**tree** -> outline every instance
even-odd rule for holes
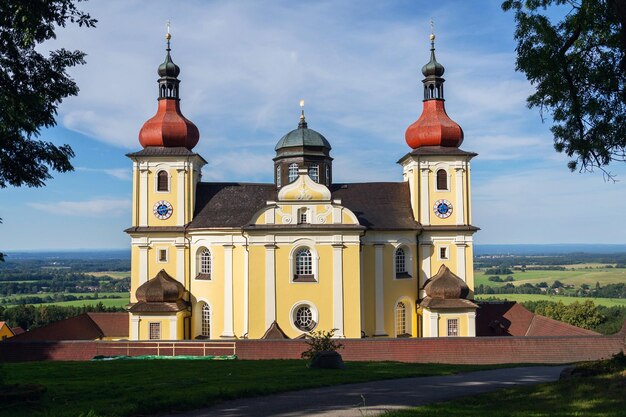
[[[58,146],[52,143],[38,139],[42,128],[49,128],[56,125],[57,108],[64,98],[77,95],[79,88],[66,72],[67,68],[85,63],[85,53],[77,50],[69,51],[63,48],[50,51],[48,58],[35,49],[45,41],[56,38],[55,28],[65,27],[68,22],[87,27],[94,27],[97,21],[74,5],[82,0],[5,0],[0,3],[0,110],[0,187],[17,186],[41,187],[51,178],[50,169],[59,172],[65,172],[73,170],[70,160],[75,154],[68,144]],[[5,257],[0,253],[0,262]]]
[[[538,107],[543,121],[545,112],[552,118],[552,132],[556,151],[563,152],[573,158],[568,164],[569,170],[592,171],[597,167],[612,178],[606,167],[610,162],[617,161],[626,162],[626,0],[505,0],[501,7],[506,11],[511,10],[515,12],[517,51],[516,69],[524,73],[536,90],[527,100],[529,108]]]

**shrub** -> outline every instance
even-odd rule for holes
[[[325,351],[336,351],[344,346],[332,337],[337,329],[333,329],[329,331],[322,330],[309,333],[309,338],[304,341],[310,346],[306,351],[302,352],[301,357],[304,359],[311,360],[317,353]]]

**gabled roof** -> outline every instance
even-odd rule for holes
[[[477,311],[476,322],[476,332],[477,336],[582,336],[599,335],[599,333],[578,327],[553,319],[532,313],[521,305],[516,302],[481,302],[480,307]]]
[[[1,329],[6,326],[10,333],[14,335],[16,334],[14,330],[4,321],[0,321],[0,329]]]
[[[362,226],[374,230],[420,230],[420,225],[414,220],[411,206],[409,186],[407,182],[374,182],[366,183],[333,184],[330,188],[332,199],[341,199],[341,204],[354,212]],[[194,218],[188,229],[217,228],[240,228],[248,225],[253,215],[265,206],[267,201],[277,201],[277,192],[274,184],[228,183],[198,183]]]
[[[73,317],[55,322],[42,327],[31,330],[15,336],[10,341],[35,340],[91,340],[100,339],[104,337],[128,337],[129,322],[128,313],[123,312],[119,313],[86,313]]]

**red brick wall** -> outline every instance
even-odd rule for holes
[[[545,337],[503,337],[412,339],[343,339],[344,348],[340,352],[346,361],[396,361],[426,363],[491,364],[500,363],[565,363],[606,358],[625,349],[624,333],[612,336]],[[88,360],[97,355],[129,355],[133,356],[155,354],[172,355],[174,347],[177,355],[221,355],[233,353],[230,349],[202,348],[202,342],[178,342],[174,343],[83,341],[38,342],[32,341],[15,342],[8,341],[0,343],[0,361],[67,360]],[[307,346],[302,340],[237,340],[236,353],[240,359],[298,359]]]

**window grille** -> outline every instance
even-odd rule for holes
[[[447,322],[447,335],[450,336],[455,337],[459,335],[458,332],[458,319],[448,319]]]
[[[210,337],[210,307],[209,305],[205,303],[202,308],[202,319],[201,328],[202,336],[209,337]]]
[[[447,180],[447,172],[443,169],[439,169],[436,174],[437,182],[437,190],[446,190],[448,189]]]
[[[149,339],[152,340],[160,340],[161,338],[161,323],[159,322],[151,322],[153,323],[149,323]]]
[[[330,169],[328,165],[327,164],[325,168],[326,178],[326,185],[329,186],[330,184]]]
[[[281,177],[281,167],[279,164],[276,168],[276,181],[277,187],[280,187],[281,185],[282,180]]]
[[[313,319],[313,315],[310,307],[305,305],[298,308],[296,312],[295,317],[294,323],[297,328],[304,331],[310,331],[315,327],[315,323]]]
[[[445,247],[441,247],[440,250],[440,259],[448,259],[447,252],[447,248]]]
[[[294,163],[295,164],[290,164],[288,168],[288,179],[289,183],[290,183],[296,180],[298,176],[298,165]]]
[[[315,165],[312,165],[309,167],[308,174],[311,179],[317,183],[319,183],[319,167],[316,163]]]
[[[169,177],[167,172],[165,171],[160,171],[157,175],[157,191],[165,192],[169,191]]]
[[[211,253],[208,249],[204,249],[201,254],[200,259],[200,273],[202,274],[206,274],[210,275],[211,273]]]
[[[304,224],[308,223],[308,216],[307,209],[300,209],[298,213],[299,213],[298,218],[298,223],[300,224]]]
[[[298,251],[296,255],[296,275],[313,275],[312,262],[312,256],[310,250],[307,248]]]
[[[400,336],[407,333],[406,328],[406,307],[403,302],[399,302],[396,306],[395,316],[396,318],[396,336]]]
[[[398,248],[395,253],[395,270],[396,274],[402,274],[407,272],[406,269],[406,257],[405,252],[403,248]]]

